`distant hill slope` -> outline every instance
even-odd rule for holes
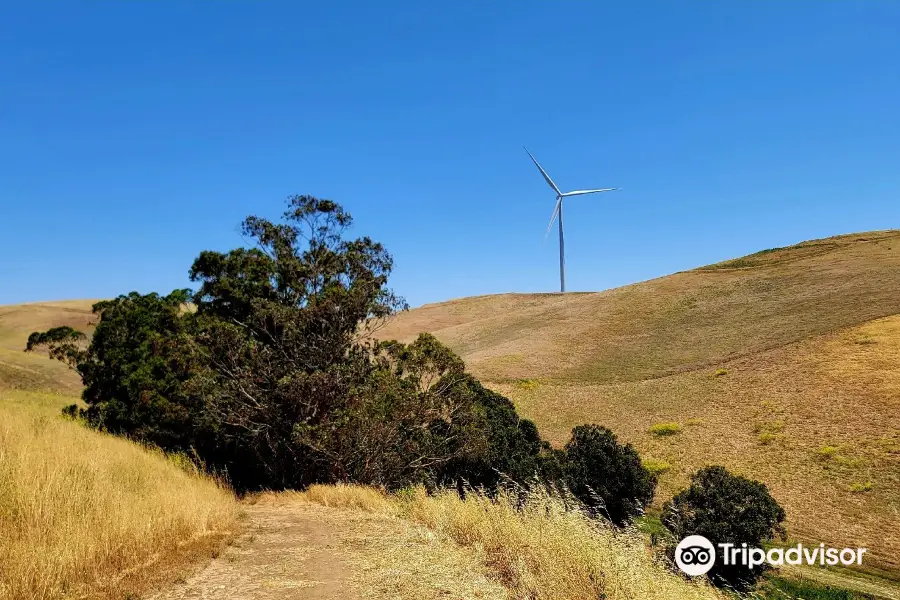
[[[81,386],[79,377],[59,361],[49,360],[45,352],[24,353],[27,336],[32,332],[63,325],[68,325],[83,331],[90,331],[94,317],[90,311],[95,300],[62,301],[0,306],[0,389],[18,388],[22,389],[51,391],[77,395]]]
[[[378,333],[383,338],[412,339],[419,331],[430,331],[463,355],[476,374],[498,382],[534,377],[593,382],[639,381],[694,369],[900,312],[900,230],[848,235],[803,243],[599,293],[541,294],[509,294],[475,297],[422,306],[397,317]]]
[[[599,293],[559,294],[509,294],[468,298],[424,306],[398,316],[377,333],[379,338],[408,340],[427,330],[455,349],[479,377],[514,400],[524,415],[535,420],[548,439],[562,445],[573,426],[590,421],[606,425],[649,457],[669,466],[662,476],[658,503],[687,482],[690,472],[703,465],[716,463],[765,481],[788,511],[791,535],[835,544],[868,546],[878,566],[900,570],[900,381],[900,270],[900,231],[879,231],[806,242]],[[681,434],[657,438],[647,430],[661,421],[681,424]]]

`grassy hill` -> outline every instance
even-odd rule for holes
[[[514,400],[525,416],[534,419],[551,442],[564,443],[572,426],[590,421],[607,425],[663,469],[658,503],[687,482],[688,474],[703,464],[717,463],[766,482],[787,511],[791,536],[834,544],[868,547],[879,567],[900,569],[900,324],[900,231],[879,231],[810,241],[599,293],[516,294],[476,297],[423,306],[392,319],[378,334],[380,338],[412,339],[419,331],[430,331],[461,354],[476,375]],[[651,426],[674,422],[681,430],[673,435],[654,435]]]
[[[68,301],[35,303],[7,306],[0,306],[0,389],[41,390],[73,395],[78,395],[81,387],[80,378],[60,362],[48,359],[46,353],[24,353],[25,342],[31,332],[63,325],[68,325],[86,332],[90,331],[94,316],[90,311],[95,300],[74,300]]]
[[[791,536],[835,545],[869,547],[873,565],[900,573],[900,272],[900,231],[881,231],[811,241],[599,293],[511,294],[470,298],[423,306],[394,318],[377,334],[382,338],[412,339],[419,331],[430,331],[459,352],[482,381],[513,398],[524,415],[536,420],[544,435],[557,444],[565,443],[572,426],[590,421],[607,425],[663,470],[657,504],[686,483],[689,474],[703,464],[717,463],[766,482],[788,511]],[[28,332],[64,324],[90,331],[90,300],[0,307],[0,388],[39,389],[66,396],[76,395],[80,384],[74,374],[43,354],[22,352]],[[651,434],[652,425],[677,423],[677,434]]]

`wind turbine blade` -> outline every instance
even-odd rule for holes
[[[555,191],[557,195],[562,195],[559,189],[546,172],[537,161],[534,157],[527,149],[523,147],[539,170],[550,187]]]
[[[612,191],[618,190],[620,188],[605,188],[602,189],[578,190],[561,194],[559,194],[563,197],[567,197],[581,195],[596,193]]]
[[[545,241],[556,219],[560,209],[562,198],[558,197],[554,210],[551,217],[547,230],[544,239]]]

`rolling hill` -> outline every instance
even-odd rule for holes
[[[508,395],[554,444],[564,444],[573,425],[590,422],[605,424],[663,469],[657,503],[687,483],[690,472],[705,464],[719,464],[766,482],[787,511],[791,537],[845,546],[869,547],[875,565],[891,570],[900,569],[900,309],[900,231],[878,231],[810,241],[599,293],[509,294],[469,298],[427,305],[397,316],[377,333],[380,338],[410,340],[420,331],[429,331],[462,355],[470,369],[490,386]],[[652,424],[677,423],[681,432],[663,437],[649,432]]]
[[[46,353],[36,352],[27,354],[23,351],[28,336],[31,332],[66,325],[88,332],[94,319],[91,308],[96,300],[72,300],[66,301],[0,306],[0,389],[17,389],[45,391],[77,396],[80,392],[81,384],[79,377],[60,362],[48,359]]]
[[[468,298],[428,305],[397,315],[377,332],[379,338],[409,340],[428,330],[463,356],[471,370],[488,385],[509,396],[554,444],[564,444],[573,425],[590,422],[604,424],[635,446],[662,471],[657,506],[687,482],[690,473],[704,464],[717,464],[766,482],[787,511],[789,532],[793,538],[869,548],[870,566],[900,573],[900,271],[900,231],[878,231],[810,241],[599,293],[509,294]],[[22,352],[28,332],[65,323],[89,331],[91,300],[0,307],[0,388],[40,389],[65,395],[78,394],[77,376],[43,354]],[[662,423],[676,423],[680,432],[665,436],[651,434],[650,427]]]

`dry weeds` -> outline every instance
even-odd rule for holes
[[[0,390],[0,577],[0,598],[7,600],[49,600],[67,597],[122,597],[145,588],[165,572],[200,553],[218,546],[234,526],[238,508],[233,495],[215,482],[194,472],[184,461],[175,461],[119,438],[101,434],[58,417],[59,404],[49,410],[60,398]]]
[[[493,501],[470,493],[463,501],[454,491],[429,497],[421,488],[395,496],[387,496],[372,489],[355,486],[314,486],[300,497],[331,507],[345,506],[403,518],[424,526],[446,541],[476,551],[494,578],[508,589],[511,597],[535,600],[595,600],[600,597],[610,600],[647,600],[716,599],[725,598],[712,588],[702,583],[688,581],[671,573],[648,551],[641,536],[635,531],[620,532],[564,508],[559,500],[544,494],[535,494],[524,510],[516,510],[514,501],[506,497]]]

